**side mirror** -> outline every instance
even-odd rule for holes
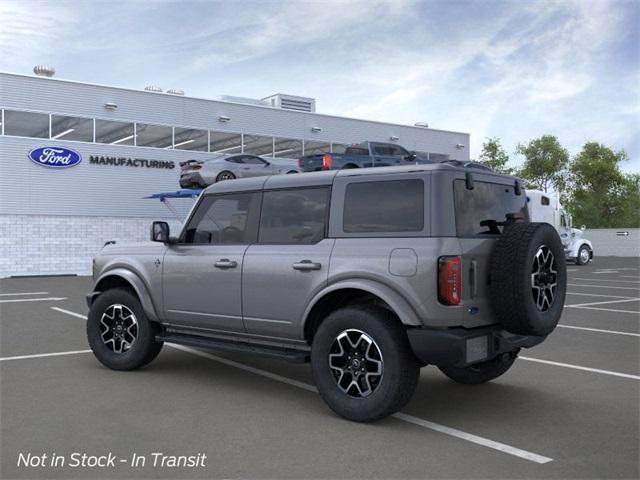
[[[413,161],[417,159],[417,155],[415,151],[410,151],[408,156],[404,157],[408,160],[411,161]]]
[[[168,243],[169,239],[170,229],[168,223],[163,221],[153,221],[151,228],[150,236],[151,241],[157,242]]]

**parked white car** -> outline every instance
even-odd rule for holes
[[[571,216],[560,203],[558,199],[544,192],[535,190],[527,190],[528,204],[527,202],[531,222],[543,222],[551,224],[558,232],[562,241],[565,251],[565,255],[568,260],[574,261],[579,265],[586,265],[593,259],[594,253],[593,247],[591,242],[583,237],[584,231],[586,227],[584,225],[579,229],[572,227],[572,220]]]
[[[179,183],[182,188],[204,188],[219,181],[251,177],[293,173],[299,173],[296,160],[284,158],[264,158],[256,155],[246,154],[234,154],[230,155],[219,155],[207,160],[191,160],[180,163],[181,170]]]

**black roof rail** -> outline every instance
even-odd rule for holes
[[[473,161],[464,161],[452,159],[447,159],[449,160],[444,160],[439,163],[449,164],[460,167],[467,168],[474,168],[480,170],[484,170],[490,172],[494,172],[494,170],[487,166],[479,162]]]

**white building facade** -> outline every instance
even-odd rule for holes
[[[452,159],[469,160],[469,134],[324,115],[301,110],[314,106],[313,99],[277,95],[264,101],[248,102],[199,99],[175,94],[117,88],[34,76],[0,73],[0,277],[28,275],[91,274],[91,257],[107,241],[145,241],[148,237],[148,227],[152,219],[167,219],[175,229],[180,224],[158,200],[144,199],[152,193],[178,190],[179,162],[191,159],[204,160],[218,153],[251,153],[269,157],[297,158],[306,154],[344,151],[345,146],[367,140],[396,143],[408,149],[428,154],[432,160]],[[41,158],[60,150],[74,152],[73,166],[65,166],[63,158],[56,168],[47,167],[32,160],[34,150]],[[174,204],[184,214],[193,200],[179,200]]]

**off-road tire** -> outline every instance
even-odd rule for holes
[[[586,245],[583,245],[579,248],[577,256],[575,261],[577,265],[583,266],[588,264],[590,260],[590,253],[589,254],[588,260],[584,261],[582,259],[582,252],[586,250],[588,252],[590,252],[590,250]]]
[[[375,421],[397,412],[408,402],[415,390],[419,377],[419,366],[413,354],[404,328],[396,316],[384,309],[370,306],[354,306],[339,309],[330,314],[320,325],[313,339],[311,355],[311,363],[313,378],[322,398],[335,413],[350,420],[361,422]],[[354,398],[341,390],[329,365],[329,355],[336,339],[343,332],[354,329],[362,332],[372,339],[381,353],[382,361],[382,375],[376,388],[366,397]]]
[[[155,358],[162,349],[163,343],[155,341],[156,335],[160,333],[161,327],[148,319],[137,297],[130,290],[122,288],[108,290],[97,297],[90,308],[86,327],[88,342],[96,358],[107,367],[116,370],[133,370],[145,366]],[[110,307],[115,305],[122,305],[132,312],[137,322],[137,336],[129,349],[121,353],[116,352],[104,343],[101,333],[101,320]]]
[[[507,331],[516,334],[542,336],[550,334],[555,328],[560,318],[564,306],[566,291],[566,261],[563,247],[559,235],[551,225],[544,223],[515,223],[506,226],[492,253],[490,279],[490,297],[497,319]],[[552,274],[556,284],[555,290],[549,296],[553,299],[544,311],[538,307],[535,297],[537,290],[532,287],[533,277],[533,270],[536,265],[536,257],[542,249],[553,254],[555,274]]]
[[[491,360],[467,367],[441,366],[438,367],[442,373],[455,382],[467,385],[473,385],[485,383],[498,378],[509,370],[517,357],[515,353],[513,354],[503,354]]]

